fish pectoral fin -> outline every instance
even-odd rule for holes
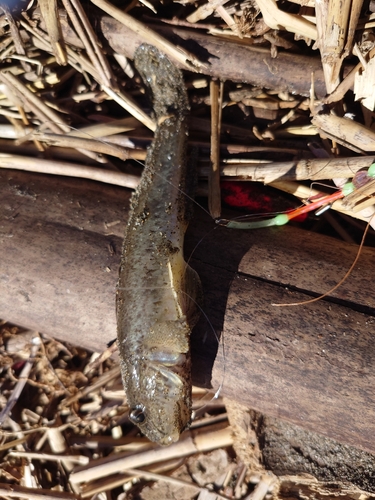
[[[199,277],[196,271],[187,264],[186,265],[184,281],[185,286],[184,295],[184,305],[185,303],[184,311],[188,324],[191,329],[198,321],[203,303],[203,292],[201,282]]]
[[[175,373],[174,371],[167,367],[162,365],[158,365],[158,370],[160,374],[164,378],[164,382],[169,389],[175,388],[173,389],[180,390],[184,385],[184,383],[179,374]]]

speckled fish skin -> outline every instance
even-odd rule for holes
[[[154,140],[147,154],[146,164],[139,187],[132,198],[130,216],[124,240],[117,296],[117,317],[119,349],[123,382],[130,408],[130,418],[150,440],[163,445],[168,445],[178,440],[180,434],[189,423],[191,416],[191,377],[190,332],[197,319],[196,301],[200,295],[200,284],[198,276],[185,262],[183,256],[183,242],[187,225],[186,166],[187,118],[189,107],[186,91],[181,72],[162,54],[154,46],[142,45],[135,53],[135,64],[145,83],[152,91],[157,124]]]

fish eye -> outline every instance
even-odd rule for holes
[[[143,409],[139,407],[132,408],[129,414],[129,418],[134,424],[138,424],[143,423],[146,417]]]

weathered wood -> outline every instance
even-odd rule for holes
[[[130,194],[129,190],[103,185],[99,183],[2,170],[0,174],[0,191],[1,195],[0,214],[0,317],[84,346],[90,349],[101,350],[105,344],[116,336],[115,305],[115,289],[118,271],[118,266]]]
[[[207,66],[200,71],[204,74],[224,80],[230,80],[278,90],[306,96],[310,96],[311,74],[314,74],[314,91],[319,98],[326,96],[326,90],[321,62],[319,57],[309,57],[302,54],[294,54],[280,51],[276,59],[272,58],[268,49],[241,44],[200,33],[196,30],[189,30],[178,27],[152,24],[150,28],[162,35],[172,43],[185,49],[193,54]],[[113,18],[108,16],[96,17],[95,26],[102,31],[103,36],[113,50],[132,59],[136,48],[145,41],[140,36]],[[80,46],[81,42],[72,31],[65,18],[61,17],[62,29],[65,41],[69,44]],[[346,73],[352,68],[346,67]],[[37,13],[33,16],[38,17]]]
[[[215,228],[213,222],[197,214],[188,234],[187,254],[204,235],[190,262],[200,272],[205,292],[205,311],[211,323],[203,318],[194,333],[192,341],[195,383],[216,388],[224,380],[223,393],[269,415],[282,418],[346,443],[375,452],[374,395],[375,375],[372,369],[375,347],[373,341],[375,300],[368,277],[374,276],[374,249],[365,249],[358,269],[332,300],[293,308],[276,308],[271,303],[310,298],[300,290],[323,293],[344,274],[356,252],[357,247],[291,227],[244,232],[217,227],[207,235],[207,230]],[[4,170],[0,172],[1,215],[0,222],[0,317],[91,349],[102,350],[107,342],[115,337],[115,317],[114,296],[121,245],[130,191],[89,181],[74,180]],[[225,342],[225,360],[216,340],[213,331]],[[289,292],[290,286],[298,288],[299,292]]]
[[[373,363],[375,348],[373,340],[374,320],[366,315],[341,306],[332,306],[323,301],[286,310],[274,307],[269,303],[278,295],[277,302],[300,300],[307,297],[300,294],[287,292],[281,288],[250,278],[239,276],[232,282],[225,314],[224,329],[225,359],[219,348],[213,372],[213,385],[218,386],[222,379],[222,364],[227,366],[224,383],[224,393],[228,394],[235,389],[236,400],[241,401],[260,411],[318,431],[327,436],[371,451],[375,450],[372,442],[375,430],[375,401],[372,387],[373,381]]]
[[[311,84],[311,74],[314,73],[315,91],[320,97],[325,95],[326,91],[321,63],[319,58],[308,57],[301,54],[297,55],[286,52],[280,52],[277,59],[272,59],[269,50],[242,45],[199,33],[195,30],[182,29],[177,27],[159,28],[155,26],[155,30],[170,40],[195,54],[198,58],[207,63],[207,67],[204,71],[205,74],[225,80],[240,81],[262,87],[284,90],[308,97]],[[104,17],[101,20],[102,31],[112,48],[120,53],[126,51],[128,57],[132,57],[132,46],[137,47],[142,41],[132,32],[126,31],[125,27],[112,18]],[[131,44],[124,44],[124,39],[131,40]]]

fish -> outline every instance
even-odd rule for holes
[[[191,203],[186,194],[192,173],[188,171],[187,150],[189,103],[182,73],[166,56],[153,46],[145,44],[136,49],[134,61],[136,68],[153,96],[153,105],[157,123],[154,139],[148,151],[140,183],[131,200],[131,208],[123,245],[116,299],[117,333],[122,379],[129,406],[129,418],[151,441],[164,446],[176,442],[191,420],[191,368],[190,337],[192,329],[199,318],[199,304],[203,298],[198,274],[185,262],[183,252],[184,237],[191,215]]]

